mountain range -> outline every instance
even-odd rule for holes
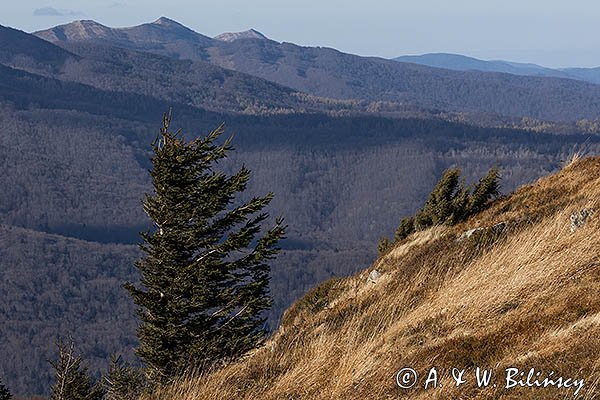
[[[253,173],[246,196],[274,191],[270,214],[284,216],[290,228],[283,252],[273,265],[271,288],[275,304],[268,317],[271,330],[276,328],[284,310],[314,285],[331,277],[351,274],[368,266],[375,257],[378,238],[392,234],[401,218],[417,210],[444,169],[459,164],[470,183],[494,165],[502,167],[504,192],[556,170],[575,152],[600,153],[599,117],[600,86],[571,79],[515,76],[511,74],[455,71],[341,53],[335,49],[303,47],[271,40],[254,31],[209,38],[166,18],[137,27],[113,29],[86,20],[32,34],[0,26],[0,186],[0,275],[4,296],[0,298],[0,350],[5,356],[0,363],[0,376],[16,395],[47,394],[52,372],[45,360],[55,358],[54,340],[72,335],[94,374],[101,372],[112,353],[131,357],[135,341],[134,308],[120,284],[137,278],[132,265],[138,254],[138,232],[150,227],[140,201],[151,188],[148,176],[150,149],[164,112],[173,107],[173,124],[187,139],[206,133],[225,121],[227,132],[233,134],[235,151],[220,167],[231,172],[244,163]]]
[[[581,80],[597,84],[600,84],[600,67],[590,68],[563,68],[553,69],[530,63],[522,63],[499,60],[483,60],[458,54],[440,53],[429,53],[421,55],[410,55],[394,58],[395,61],[410,63],[459,71],[471,71],[498,72],[526,76],[553,77]]]
[[[548,78],[500,73],[482,73],[478,71],[456,71],[371,57],[361,57],[322,47],[306,47],[266,39],[263,35],[240,34],[237,40],[217,40],[197,33],[172,20],[163,17],[154,22],[130,28],[110,28],[91,21],[79,21],[34,33],[39,37],[47,40],[77,54],[84,53],[89,57],[96,53],[95,46],[105,45],[146,52],[179,59],[205,63],[254,76],[310,95],[328,99],[363,101],[374,103],[371,108],[397,107],[408,104],[427,109],[435,109],[453,112],[490,113],[516,117],[526,116],[545,120],[560,121],[597,118],[600,104],[600,87],[591,83],[558,77]],[[75,75],[66,79],[80,79]],[[544,105],[538,104],[542,98]]]

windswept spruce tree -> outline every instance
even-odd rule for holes
[[[457,168],[452,168],[445,171],[442,176],[429,195],[423,207],[413,216],[403,218],[395,232],[394,242],[398,242],[404,239],[416,231],[422,230],[432,226],[444,224],[456,224],[485,209],[489,202],[500,195],[500,172],[498,168],[491,168],[488,173],[470,188],[464,186],[464,181],[461,177],[461,170]],[[393,243],[385,237],[379,240],[378,249],[379,253],[383,254],[390,249]]]
[[[222,126],[204,137],[187,142],[176,133],[169,132],[171,113],[163,117],[163,126],[152,147],[153,153],[151,175],[154,191],[144,199],[144,209],[155,225],[154,229],[142,234],[143,257],[135,263],[141,274],[140,288],[130,284],[125,285],[137,306],[141,324],[138,330],[139,344],[137,353],[146,365],[147,377],[154,383],[164,383],[189,370],[204,371],[223,361],[237,357],[257,345],[265,335],[265,319],[262,314],[272,303],[268,290],[270,268],[268,263],[280,250],[277,246],[285,231],[282,219],[277,219],[273,227],[262,233],[262,225],[269,216],[262,211],[271,201],[272,193],[235,206],[236,195],[245,190],[250,177],[250,171],[244,167],[232,176],[215,170],[215,165],[232,150],[230,138],[222,144],[216,144],[224,131]]]

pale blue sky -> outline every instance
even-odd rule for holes
[[[552,67],[573,66],[600,66],[600,2],[595,0],[373,0],[366,1],[348,0],[314,0],[296,1],[274,0],[146,0],[28,0],[10,1],[4,0],[0,6],[0,23],[27,31],[42,29],[77,19],[92,19],[109,26],[130,26],[152,21],[163,15],[178,21],[201,33],[211,36],[227,31],[236,31],[254,28],[276,40],[306,45],[328,46],[350,53],[387,57],[432,52],[453,52],[486,59],[502,59],[524,62],[532,62]]]

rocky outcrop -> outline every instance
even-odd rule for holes
[[[380,279],[382,275],[378,270],[374,269],[369,274],[367,280],[368,283],[375,283]]]
[[[229,32],[218,35],[214,39],[227,42],[230,42],[241,39],[252,39],[269,40],[266,36],[259,32],[254,29],[251,29],[246,31],[240,32]]]
[[[487,232],[499,233],[505,230],[508,226],[508,221],[504,221],[488,227],[479,227],[467,230],[460,235],[455,241],[460,242],[464,240],[472,237],[475,235]]]
[[[594,213],[595,210],[592,208],[584,208],[579,211],[571,214],[570,219],[571,224],[570,229],[572,233],[584,225],[591,217]]]

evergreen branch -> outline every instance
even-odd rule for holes
[[[248,307],[249,306],[245,305],[233,316],[223,324],[216,329],[216,331],[223,329],[223,328],[236,318],[240,316]]]

